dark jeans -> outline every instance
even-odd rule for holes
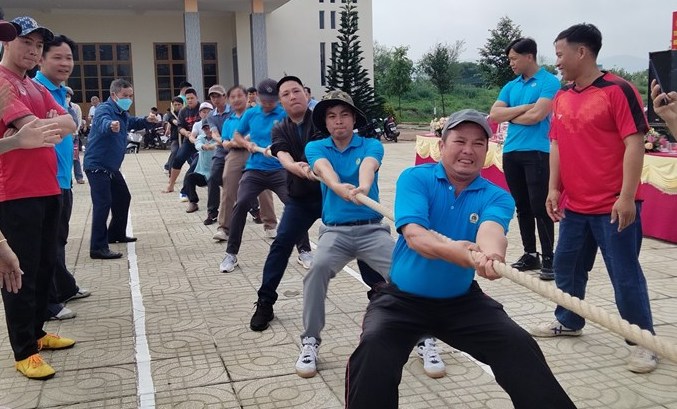
[[[272,171],[250,170],[244,172],[240,181],[236,201],[231,218],[229,238],[226,252],[232,254],[238,254],[242,239],[242,235],[246,222],[247,213],[260,193],[267,189],[273,191],[285,205],[289,202],[286,180],[287,177],[286,170],[282,170]],[[311,251],[306,228],[305,233],[301,239],[295,242],[299,251]]]
[[[459,297],[448,299],[436,299],[419,297],[400,291],[393,284],[384,288],[370,301],[363,322],[363,329],[359,345],[350,357],[346,372],[345,388],[347,409],[394,409],[398,407],[398,386],[401,380],[403,366],[408,360],[411,350],[422,336],[431,335],[456,348],[468,353],[478,360],[490,366],[498,384],[508,393],[516,409],[575,408],[573,403],[554,377],[538,345],[528,333],[508,317],[500,304],[482,292],[478,284],[474,281],[468,293]]]
[[[89,181],[92,204],[92,222],[90,246],[90,251],[108,249],[108,241],[120,239],[126,237],[126,231],[131,195],[124,179],[120,171],[110,171],[102,169],[85,169]],[[107,220],[110,213],[112,219],[107,227]]]
[[[76,281],[72,274],[67,268],[65,255],[67,242],[69,234],[69,225],[72,211],[73,201],[72,189],[61,189],[62,207],[58,218],[57,237],[57,255],[53,284],[50,290],[49,299],[50,304],[58,304],[63,302],[74,295],[79,291]]]
[[[290,198],[286,204],[279,224],[276,238],[271,245],[263,270],[262,284],[258,291],[258,299],[273,305],[278,298],[277,289],[282,279],[295,243],[303,239],[316,220],[321,217],[322,209],[321,201],[316,202],[299,200],[294,198]],[[381,275],[359,259],[358,266],[363,280],[369,287],[373,287],[377,284],[385,281]]]
[[[558,288],[573,296],[584,299],[589,272],[593,266],[598,246],[600,248],[614,291],[616,304],[620,314],[627,321],[653,333],[654,331],[646,280],[638,259],[642,241],[642,232],[640,215],[641,205],[637,203],[636,218],[633,224],[618,232],[616,223],[610,224],[610,214],[600,215],[586,215],[566,210],[564,218],[560,221],[559,238],[554,260],[555,281]],[[572,329],[581,329],[585,324],[584,318],[558,305],[555,312],[556,318],[564,325]]]
[[[217,185],[215,189],[210,186],[207,179],[202,174],[195,172],[187,174],[185,177],[182,191],[185,190],[187,194],[188,198],[191,203],[199,203],[199,198],[196,190],[196,186],[205,187],[203,186],[208,186],[208,214],[216,214],[218,211],[218,207],[220,199],[220,191]]]
[[[38,352],[37,340],[45,335],[43,328],[49,293],[57,257],[57,231],[61,201],[61,195],[11,200],[0,203],[0,229],[6,237],[10,246],[18,257],[23,273],[21,290],[16,294],[1,290],[9,338],[16,361],[22,360]]]
[[[170,153],[168,157],[168,159],[164,166],[164,169],[168,171],[170,170],[179,148],[179,145],[178,140],[172,140],[170,143]]]
[[[192,156],[197,152],[194,146],[191,142],[186,139],[182,143],[177,152],[172,162],[172,163],[170,168],[180,170],[185,162],[190,162]]]
[[[207,181],[208,192],[216,192],[217,196],[215,199],[216,207],[212,209],[212,207],[208,205],[209,207],[208,211],[210,215],[211,214],[216,215],[220,206],[221,192],[220,188],[221,188],[223,177],[223,172],[225,164],[225,158],[220,158],[214,157],[212,161],[212,165],[209,178]]]
[[[518,220],[524,251],[528,253],[537,253],[535,230],[537,226],[541,247],[541,254],[552,257],[554,242],[554,223],[547,214],[545,204],[548,192],[549,174],[549,154],[541,151],[515,151],[503,154],[503,168],[508,186],[515,201]]]
[[[79,153],[82,150],[80,138],[74,138],[74,144],[76,144],[77,148],[74,152],[74,159],[73,168],[75,179],[78,181],[83,180],[83,175],[80,158]]]

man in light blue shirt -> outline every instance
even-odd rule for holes
[[[544,280],[554,280],[553,270],[554,224],[546,212],[545,204],[548,191],[550,142],[548,136],[553,97],[560,88],[559,80],[537,64],[537,44],[532,38],[520,38],[511,42],[505,52],[517,77],[504,86],[490,112],[491,119],[496,122],[510,122],[503,148],[503,167],[507,184],[516,203],[517,214],[524,252],[523,256],[511,266],[521,271],[541,269],[539,277]],[[536,229],[537,228],[541,246],[541,258],[536,247]]]
[[[89,290],[79,288],[74,277],[67,267],[65,257],[65,249],[69,233],[69,224],[73,206],[72,183],[73,157],[73,134],[68,134],[55,147],[57,159],[57,178],[61,191],[62,205],[57,229],[58,235],[58,249],[56,265],[53,281],[49,294],[48,319],[68,319],[76,316],[75,312],[64,306],[65,301],[90,296]],[[74,65],[72,51],[75,47],[75,42],[63,35],[56,35],[52,41],[45,43],[41,60],[40,69],[36,74],[34,80],[49,90],[54,100],[68,111],[68,104],[66,98],[67,90],[63,83],[68,80]]]
[[[453,347],[464,351],[490,366],[499,384],[510,396],[516,408],[576,408],[551,372],[539,347],[530,335],[507,316],[501,305],[482,292],[474,277],[474,273],[491,280],[501,277],[493,269],[493,260],[503,261],[507,247],[506,233],[514,210],[514,201],[507,192],[479,176],[485,160],[491,131],[483,114],[473,110],[462,110],[451,115],[444,126],[440,143],[441,163],[423,165],[405,170],[398,178],[395,201],[395,224],[400,234],[394,250],[389,284],[371,300],[364,318],[360,344],[350,358],[346,375],[346,407],[353,409],[381,408],[394,409],[398,407],[398,386],[411,349],[423,334],[432,334]],[[431,229],[449,237],[448,241],[434,234]]]

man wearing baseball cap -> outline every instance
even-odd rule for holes
[[[62,349],[72,347],[76,341],[46,333],[42,329],[47,306],[49,288],[52,282],[57,256],[57,229],[61,203],[61,192],[57,179],[57,158],[53,146],[28,150],[17,149],[0,156],[0,231],[5,232],[7,242],[17,255],[23,272],[23,288],[16,294],[3,289],[2,294],[10,342],[14,353],[16,369],[30,379],[48,379],[54,375],[54,369],[41,358],[39,351],[43,349]],[[19,129],[37,123],[41,125],[54,124],[58,127],[61,138],[75,131],[76,126],[71,116],[54,99],[46,88],[27,77],[26,72],[33,69],[38,63],[42,54],[44,43],[53,40],[53,33],[29,17],[18,17],[11,22],[18,37],[11,41],[3,41],[4,53],[0,62],[0,87],[10,88],[10,98],[0,117],[0,135],[4,135],[8,129]],[[0,31],[8,40],[13,34],[4,21],[0,26]],[[49,111],[55,111],[57,115],[47,118]]]
[[[504,261],[507,244],[506,233],[516,205],[510,194],[482,178],[480,174],[486,155],[491,131],[483,114],[473,110],[462,110],[451,115],[444,126],[440,142],[441,162],[406,169],[397,180],[395,203],[395,225],[400,235],[392,255],[390,282],[369,304],[364,319],[360,343],[350,358],[346,375],[346,407],[352,409],[377,407],[387,409],[398,408],[398,386],[411,349],[422,334],[432,334],[452,346],[468,353],[490,366],[499,385],[507,392],[516,408],[576,408],[554,377],[540,349],[532,337],[506,314],[501,305],[482,292],[474,277],[476,271],[479,276],[492,280],[501,277],[493,270],[493,260]],[[452,239],[448,241],[436,236],[431,229]]]

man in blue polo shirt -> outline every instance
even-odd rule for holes
[[[47,319],[56,319],[61,320],[75,317],[76,313],[63,305],[67,301],[90,296],[89,290],[79,288],[74,277],[66,265],[65,250],[69,233],[69,224],[71,216],[73,203],[72,185],[73,153],[74,142],[72,134],[68,134],[61,142],[55,145],[57,161],[57,178],[61,192],[62,205],[59,217],[57,230],[58,238],[58,250],[53,282],[49,293],[48,314]],[[56,35],[53,40],[44,43],[40,65],[40,69],[33,80],[46,87],[54,98],[64,109],[68,109],[68,103],[66,99],[67,89],[62,83],[67,81],[73,69],[73,51],[75,44],[72,40],[64,35]]]
[[[422,334],[430,334],[490,365],[498,383],[510,396],[516,408],[576,408],[552,374],[539,347],[530,335],[506,315],[501,305],[483,293],[474,278],[474,272],[488,279],[500,278],[492,267],[493,260],[503,261],[507,246],[506,232],[514,210],[514,202],[508,193],[479,176],[487,151],[490,128],[483,115],[473,110],[462,110],[451,115],[444,126],[440,143],[441,162],[406,169],[397,181],[395,203],[396,227],[400,235],[394,250],[390,277],[391,283],[372,298],[363,321],[363,331],[359,345],[350,358],[346,376],[346,407],[352,409],[377,407],[387,409],[398,407],[398,385],[411,349]],[[449,241],[434,234],[431,229],[453,239]]]
[[[246,147],[251,153],[246,163],[245,168],[239,183],[237,198],[231,217],[229,237],[225,256],[219,267],[221,272],[232,272],[238,264],[237,256],[240,247],[247,214],[254,200],[266,189],[273,191],[284,204],[288,201],[287,175],[286,171],[277,159],[256,151],[256,147],[269,147],[272,141],[271,132],[274,125],[282,121],[287,116],[284,110],[279,104],[277,90],[277,82],[271,79],[264,79],[258,86],[258,93],[260,100],[260,104],[245,111],[240,120],[237,129],[233,135],[233,140],[240,146]],[[299,252],[311,251],[307,232],[297,245]],[[267,237],[272,239],[276,238],[276,229],[267,229],[266,233]],[[245,135],[249,135],[249,139],[245,139]]]
[[[503,166],[507,184],[515,201],[524,255],[511,266],[521,271],[540,269],[539,277],[544,280],[554,280],[553,267],[554,224],[546,212],[545,205],[548,190],[550,145],[548,136],[553,97],[561,86],[556,77],[537,64],[537,44],[532,38],[520,38],[511,42],[505,52],[517,77],[503,87],[490,112],[490,118],[496,122],[510,122],[503,148]],[[541,246],[541,260],[536,247],[535,228],[537,227]]]
[[[329,280],[351,260],[358,256],[381,275],[387,278],[394,241],[390,235],[390,226],[381,223],[382,215],[365,206],[358,205],[355,198],[358,193],[362,193],[377,201],[379,196],[378,191],[377,174],[384,152],[383,147],[378,140],[365,138],[353,133],[353,129],[366,125],[366,116],[354,106],[351,96],[342,91],[331,91],[317,104],[312,114],[313,123],[320,132],[331,137],[309,142],[304,149],[310,169],[322,179],[322,223],[319,240],[312,267],[304,279],[304,300],[303,317],[304,331],[301,336],[302,343],[300,355],[296,363],[296,373],[302,377],[312,377],[317,373],[316,364],[318,349],[321,341],[320,334],[325,322],[325,301]]]

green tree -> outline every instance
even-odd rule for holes
[[[505,50],[510,42],[523,36],[519,25],[515,25],[509,17],[505,16],[499,20],[496,28],[489,30],[490,34],[484,47],[479,49],[479,53],[481,57],[479,60],[480,69],[486,83],[495,86],[502,86],[516,76],[510,67],[508,58],[505,54]]]
[[[473,62],[459,62],[459,72],[458,83],[463,85],[482,86],[484,83],[478,63]]]
[[[437,43],[428,53],[424,54],[419,64],[419,68],[431,81],[441,96],[442,115],[446,114],[444,94],[452,91],[454,84],[458,77],[459,71],[458,57],[463,50],[465,42],[464,40],[457,40],[453,45]]]
[[[341,19],[338,38],[338,46],[332,49],[331,64],[328,68],[327,81],[327,91],[340,89],[350,94],[356,106],[366,114],[368,118],[378,117],[382,116],[384,100],[375,94],[374,88],[371,86],[367,70],[362,64],[363,59],[358,32],[358,11],[352,0],[348,0],[341,10]]]
[[[414,64],[407,56],[408,46],[402,46],[400,47],[395,47],[392,54],[392,61],[385,75],[385,89],[387,95],[397,96],[398,100],[398,109],[399,115],[401,118],[401,101],[402,95],[410,90],[412,82],[412,76],[414,69]]]
[[[538,65],[542,67],[547,71],[556,76],[559,74],[557,67],[553,64],[548,64],[548,62],[546,58],[542,56],[538,56]]]
[[[389,48],[375,41],[374,46],[374,90],[379,94],[386,94],[386,75],[393,61],[393,51]]]

